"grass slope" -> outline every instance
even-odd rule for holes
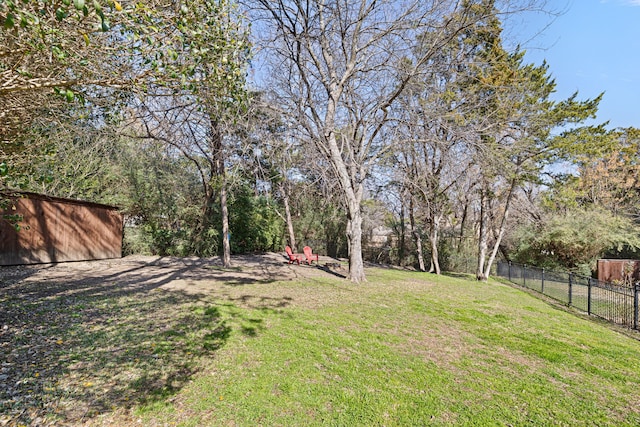
[[[318,303],[291,307],[280,310],[250,310],[242,316],[260,327],[237,324],[229,342],[172,404],[138,408],[145,423],[179,422],[183,425],[363,425],[533,425],[537,426],[582,425],[640,425],[640,342],[550,306],[518,290],[496,283],[481,284],[474,281],[378,269],[370,271],[367,285],[354,286],[338,281],[269,284],[276,287],[296,287],[314,295]],[[226,305],[226,317],[233,319],[238,308]]]
[[[135,288],[133,284],[104,283],[95,288],[80,283],[70,295],[67,283],[47,284],[48,297],[28,298],[42,285],[0,293],[1,316],[10,325],[0,337],[4,390],[0,390],[0,421],[21,424],[97,425],[248,426],[262,425],[409,426],[427,425],[640,426],[640,342],[596,322],[582,319],[519,290],[496,282],[480,283],[473,280],[386,269],[368,269],[368,282],[357,287],[341,279],[318,276],[278,282],[208,283],[209,294],[183,294],[153,286]],[[11,375],[22,375],[16,382]]]

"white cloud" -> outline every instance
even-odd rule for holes
[[[622,5],[633,6],[640,6],[640,0],[617,0],[617,3]],[[610,0],[600,0],[600,3],[605,4],[613,2]]]

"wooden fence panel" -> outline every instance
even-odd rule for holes
[[[598,280],[608,282],[618,282],[624,284],[630,285],[640,280],[640,260],[628,260],[606,259],[600,259],[598,262]]]
[[[8,213],[21,215],[20,228],[17,232],[7,221],[0,221],[0,265],[12,265],[120,258],[122,249],[123,217],[115,207],[93,203],[45,196],[29,193],[22,193],[20,197],[14,198],[13,208]]]

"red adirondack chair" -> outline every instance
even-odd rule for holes
[[[288,263],[291,264],[295,262],[299,265],[301,260],[301,256],[298,254],[294,254],[290,246],[287,245],[285,249],[286,252],[288,256]]]
[[[317,264],[319,261],[319,256],[318,254],[314,254],[313,255],[312,250],[309,246],[305,246],[303,249],[307,264],[311,265],[314,260],[315,260]]]

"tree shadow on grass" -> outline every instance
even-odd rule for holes
[[[102,276],[98,274],[80,279],[58,278],[44,282],[33,280],[0,287],[0,424],[18,425],[77,424],[103,413],[166,400],[183,388],[200,368],[202,359],[208,358],[225,345],[232,331],[232,325],[248,336],[256,336],[262,327],[260,317],[246,315],[242,310],[234,310],[233,316],[228,316],[226,307],[215,300],[215,295],[207,296],[175,290],[163,290],[161,286],[188,273],[186,269],[158,270],[140,276],[142,266],[134,266],[128,270]],[[290,303],[286,299],[261,301],[262,308],[280,309]],[[248,316],[240,322],[237,317]]]
[[[448,272],[442,272],[443,277],[444,276],[461,279],[470,281],[474,281],[476,282],[478,281],[475,275],[473,274],[468,273],[450,272],[446,271]]]
[[[333,269],[326,265],[322,266],[318,265],[316,268],[330,274],[343,279],[346,279],[346,274],[341,273],[337,271],[335,266]],[[339,267],[337,267],[341,269],[343,268]]]

